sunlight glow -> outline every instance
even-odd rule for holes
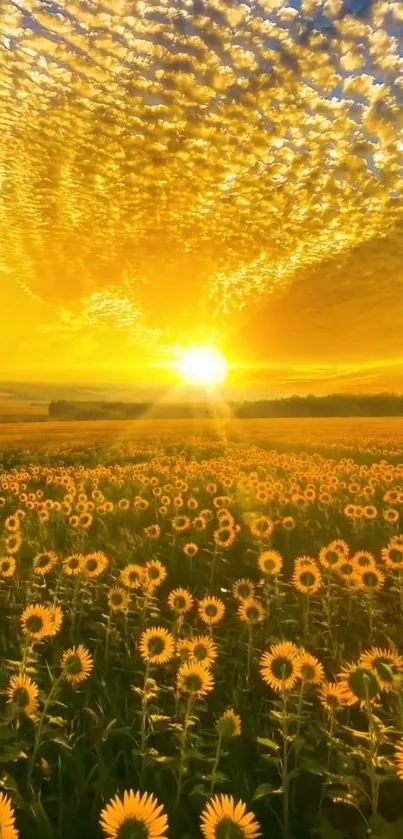
[[[203,346],[185,350],[181,352],[178,363],[177,368],[185,382],[196,385],[203,385],[207,387],[213,387],[223,383],[226,377],[228,369],[228,365],[221,353],[212,347]]]

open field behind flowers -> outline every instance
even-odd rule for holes
[[[339,839],[401,839],[403,832],[403,538],[401,531],[403,468],[401,421],[287,421],[208,422],[58,423],[2,431],[0,489],[0,651],[0,839],[108,837],[112,839],[194,839],[308,838]]]

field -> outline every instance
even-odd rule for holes
[[[403,547],[403,421],[379,420],[158,421],[4,424],[0,432],[0,610],[1,657],[0,682],[0,839],[102,839],[157,839],[166,835],[175,839],[252,839],[260,833],[271,839],[401,839],[403,833]]]

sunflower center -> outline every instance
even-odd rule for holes
[[[251,595],[251,591],[250,587],[246,584],[242,584],[238,586],[238,596],[244,599],[250,596]]]
[[[89,559],[86,564],[87,570],[91,572],[96,570],[98,566],[98,564],[97,560],[93,558],[94,559]]]
[[[330,565],[333,565],[337,563],[339,559],[339,555],[334,551],[328,551],[327,554],[327,559]]]
[[[150,654],[154,656],[156,655],[160,655],[164,652],[165,648],[165,642],[163,638],[155,636],[149,640],[148,645],[148,649]]]
[[[254,606],[249,606],[245,611],[246,616],[249,621],[254,622],[258,620],[259,618],[259,610]]]
[[[27,630],[32,633],[37,633],[41,631],[43,627],[43,620],[41,616],[37,615],[32,615],[27,619],[26,624]]]
[[[273,674],[276,678],[284,681],[292,676],[294,672],[294,667],[293,662],[289,659],[285,657],[280,657],[273,660],[271,667]]]
[[[139,580],[139,576],[137,572],[133,571],[129,573],[129,582],[133,584],[137,583]]]
[[[340,571],[341,573],[346,576],[352,575],[354,572],[354,568],[351,563],[345,563],[341,566]]]
[[[205,608],[205,612],[208,617],[215,617],[217,614],[217,608],[215,604],[208,604]]]
[[[43,555],[38,558],[37,563],[37,567],[41,568],[45,568],[50,562],[50,558],[46,555]]]
[[[81,674],[82,670],[82,664],[80,659],[77,655],[67,660],[65,666],[66,671],[71,675],[77,675]]]
[[[372,571],[367,571],[362,575],[363,582],[366,586],[370,587],[374,587],[379,583],[377,574]]]
[[[110,600],[112,605],[115,606],[119,606],[122,604],[123,600],[122,596],[119,592],[115,592],[111,594]]]
[[[13,701],[16,706],[21,709],[26,708],[29,704],[30,700],[29,695],[27,691],[24,687],[17,687],[13,694]]]
[[[198,661],[202,661],[208,658],[208,651],[205,645],[198,643],[200,644],[196,644],[193,650],[193,655]]]
[[[232,820],[228,818],[220,821],[216,827],[215,834],[215,839],[244,839],[245,834],[241,827]]]
[[[390,561],[394,564],[401,564],[403,559],[403,556],[401,552],[395,549],[391,549],[389,553],[389,557]]]
[[[148,575],[150,579],[159,579],[160,574],[158,568],[151,566],[148,570]]]
[[[69,560],[69,567],[74,570],[75,569],[79,567],[79,559],[75,557],[74,557]]]
[[[202,679],[199,674],[195,673],[191,673],[185,677],[185,681],[186,689],[191,693],[200,691],[203,687],[203,683]]]
[[[2,571],[5,572],[9,570],[11,566],[10,562],[8,561],[4,561],[2,564]]]
[[[301,584],[307,587],[311,587],[314,585],[315,581],[315,577],[312,572],[308,571],[306,571],[301,574],[300,580]]]
[[[150,834],[145,823],[136,819],[127,819],[118,829],[116,835],[117,839],[148,839]]]
[[[174,601],[174,605],[177,610],[182,610],[186,608],[186,601],[184,597],[182,596],[177,596]]]
[[[316,673],[315,668],[312,664],[308,663],[303,663],[300,670],[302,679],[305,681],[314,681]]]

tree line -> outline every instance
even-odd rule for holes
[[[337,393],[324,396],[310,395],[246,401],[239,403],[231,403],[228,407],[228,414],[237,418],[357,417],[372,417],[403,416],[403,395],[391,393],[369,394],[343,394]],[[100,401],[77,401],[59,400],[50,402],[48,411],[50,419],[73,420],[121,419],[138,419],[143,417],[172,419],[177,418],[190,418],[215,416],[224,412],[219,405],[186,403],[182,404],[155,404],[151,402],[137,402],[133,403]]]

